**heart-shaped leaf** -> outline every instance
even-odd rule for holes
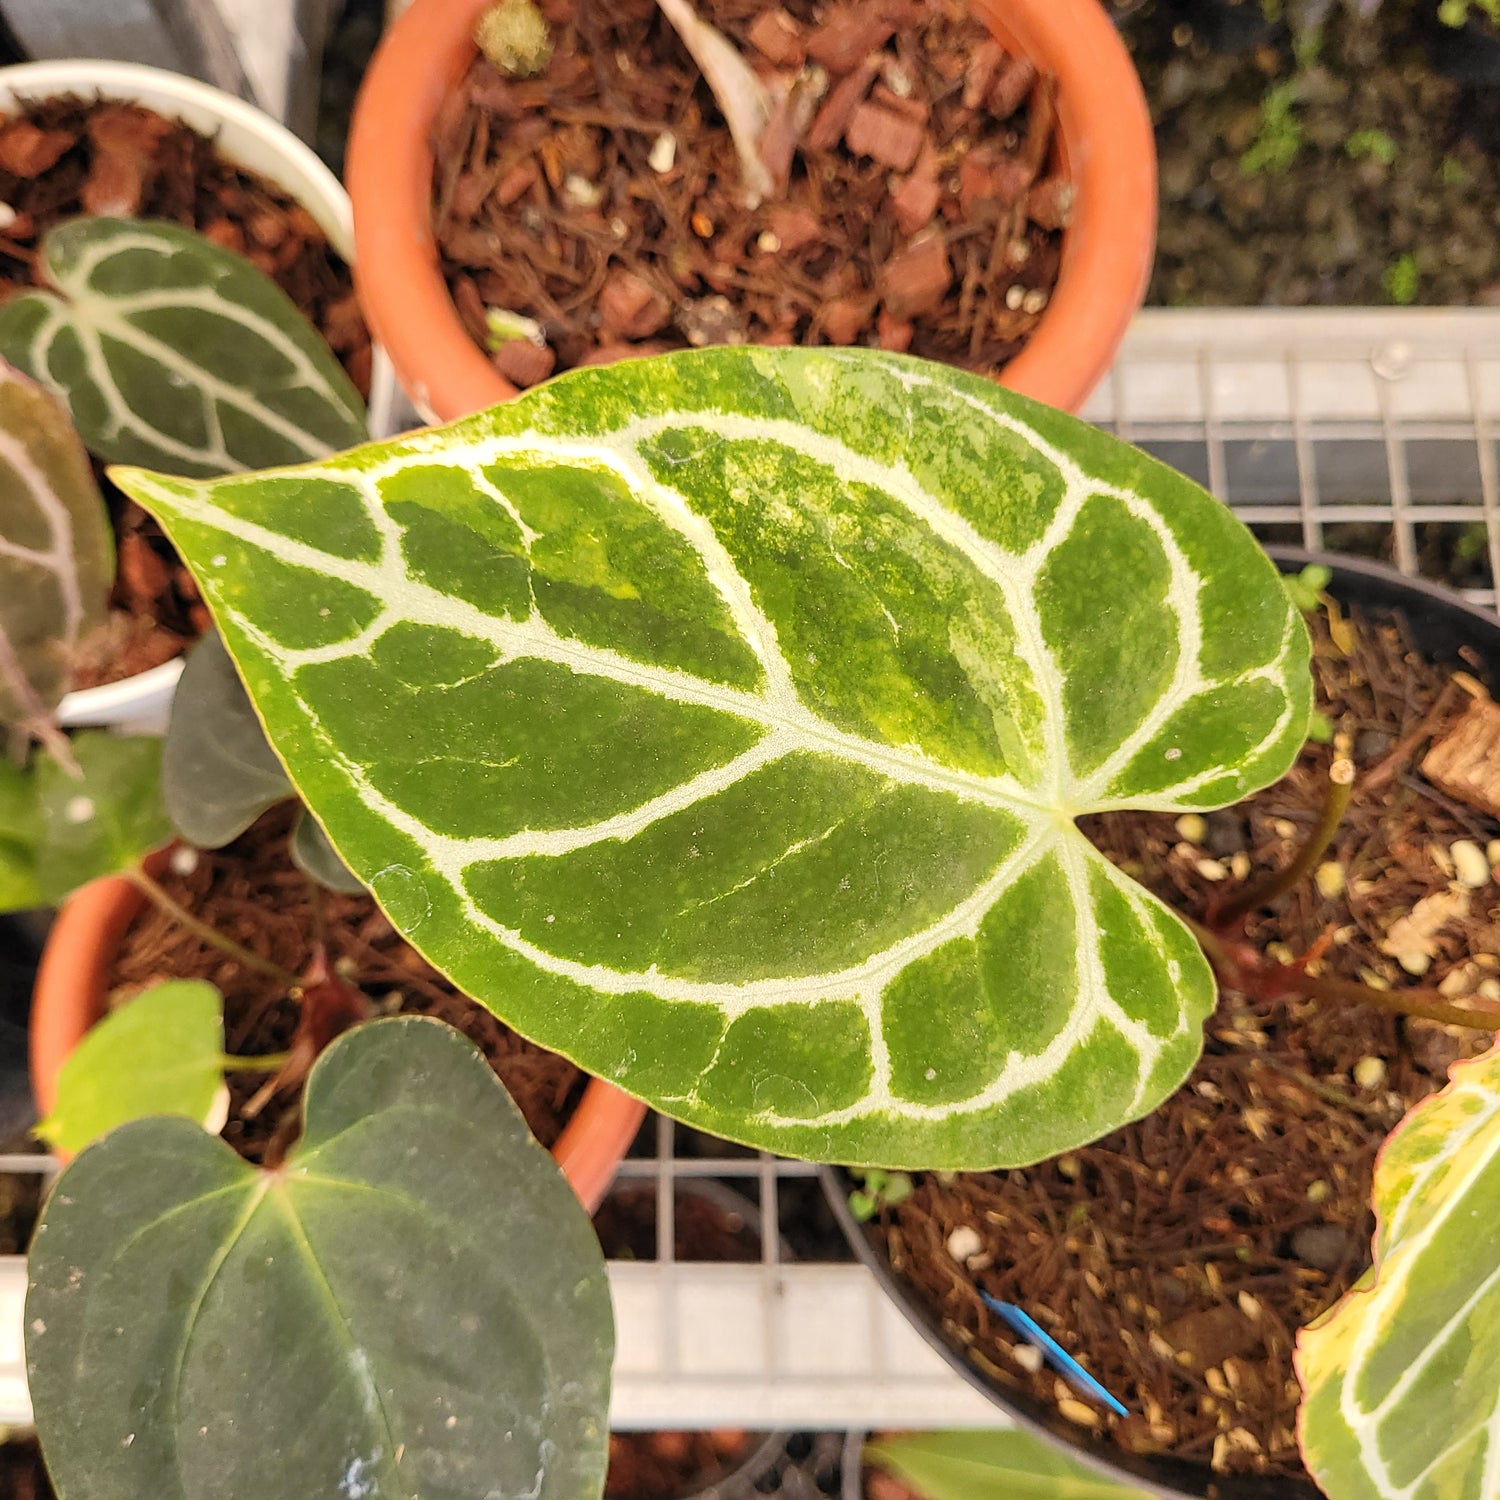
[[[170,473],[205,476],[302,461],[361,441],[365,435],[363,402],[322,339],[275,284],[244,259],[174,225],[103,218],[69,220],[49,231],[42,241],[40,270],[57,292],[28,292],[0,307],[0,354],[61,394],[89,450],[110,461],[148,464]]]
[[[453,1029],[424,1017],[399,1017],[364,1025],[336,1040],[316,1063],[307,1086],[305,1138],[280,1170],[259,1171],[185,1119],[155,1118],[127,1124],[81,1154],[53,1190],[33,1245],[26,1312],[28,1373],[39,1435],[60,1500],[376,1500],[483,1500],[494,1495],[593,1500],[602,1488],[613,1331],[604,1265],[588,1217],[475,1048]]]
[[[1491,1500],[1500,1490],[1500,1049],[1499,1045],[1478,1058],[1454,1065],[1446,1088],[1414,1108],[1386,1141],[1376,1165],[1373,1200],[1377,1219],[1373,1267],[1330,1313],[1298,1335],[1297,1369],[1304,1391],[1299,1438],[1308,1470],[1333,1500]]]
[[[53,711],[71,685],[75,649],[84,635],[102,620],[114,572],[114,548],[107,515],[85,452],[57,397],[5,364],[0,364],[0,723],[43,734]]]
[[[876,1165],[987,1166],[1037,1160],[1151,1110],[1190,1070],[1214,993],[1209,967],[1181,922],[1096,854],[1072,820],[1103,807],[1197,808],[1231,802],[1285,772],[1305,736],[1311,699],[1306,632],[1271,564],[1228,511],[1192,483],[1091,427],[950,369],[874,351],[709,350],[576,372],[479,417],[294,471],[195,486],[126,470],[118,480],[159,517],[193,568],[281,757],[340,854],[424,955],[524,1033],[707,1130],[793,1154]]]
[[[78,775],[74,775],[45,754],[38,756],[32,773],[36,779],[39,814],[39,839],[35,866],[37,891],[43,904],[56,904],[87,881],[137,866],[149,851],[169,840],[172,831],[162,805],[160,783],[161,741],[154,737],[130,737],[94,730],[70,737]]]
[[[121,1124],[150,1115],[180,1115],[202,1125],[211,1119],[225,1090],[222,1002],[219,992],[205,981],[161,982],[113,1010],[88,1031],[59,1072],[55,1107],[35,1129],[53,1148],[74,1155]]]
[[[895,1474],[926,1500],[1145,1500],[1144,1493],[1067,1459],[1061,1451],[1018,1429],[907,1433],[881,1438],[866,1444],[862,1452],[867,1465]]]

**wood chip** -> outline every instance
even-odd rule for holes
[[[75,144],[77,137],[67,130],[45,130],[25,119],[10,122],[0,132],[0,169],[26,179],[33,178],[48,170]]]
[[[1495,817],[1500,817],[1500,704],[1488,698],[1472,698],[1463,716],[1444,737],[1429,750],[1421,763],[1422,774],[1446,795]]]
[[[671,315],[671,301],[662,291],[646,279],[622,268],[616,268],[607,277],[599,293],[597,306],[603,328],[620,340],[631,341],[649,338],[667,325]]]
[[[778,7],[760,13],[749,28],[747,35],[751,44],[772,62],[780,66],[800,68],[807,55],[806,43],[801,25],[784,9]]]
[[[523,389],[541,382],[551,375],[556,363],[556,353],[548,346],[540,346],[525,338],[506,340],[491,356],[492,363],[498,372],[519,388]]]
[[[883,46],[896,30],[895,22],[879,14],[872,14],[870,6],[845,4],[828,8],[826,21],[809,36],[806,46],[807,55],[835,74],[843,74],[855,67],[867,54]]]
[[[930,223],[937,211],[941,198],[941,187],[935,179],[914,174],[902,182],[890,199],[893,215],[901,232],[911,237]]]
[[[870,90],[878,71],[877,63],[868,60],[834,86],[816,117],[806,135],[806,146],[812,150],[831,150],[843,136],[855,112]]]
[[[853,154],[871,157],[880,164],[899,172],[908,171],[914,164],[926,137],[921,125],[910,117],[872,103],[861,103],[854,111],[844,135],[845,144]]]
[[[932,235],[914,242],[885,266],[881,289],[886,306],[894,318],[908,319],[930,311],[939,305],[952,282],[953,274],[946,247],[940,235]]]

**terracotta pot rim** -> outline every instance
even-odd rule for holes
[[[1155,143],[1144,94],[1126,49],[1098,0],[969,0],[1000,40],[1030,56],[1058,79],[1058,130],[1061,152],[1078,191],[1074,222],[1066,234],[1060,278],[1037,333],[1000,376],[1007,387],[1052,405],[1076,411],[1105,372],[1144,294],[1154,251],[1156,200]],[[439,266],[430,218],[433,157],[428,137],[442,100],[475,53],[469,33],[488,0],[417,0],[390,30],[375,54],[355,105],[345,174],[354,210],[356,282],[372,334],[388,351],[402,384],[420,410],[441,421],[455,420],[517,394],[469,338],[456,314]]]
[[[43,1117],[54,1108],[59,1071],[86,1032],[105,1012],[108,971],[128,927],[148,900],[140,888],[125,876],[110,876],[81,887],[59,909],[42,952],[33,993],[29,1041],[31,1079],[38,1110]],[[587,1211],[592,1213],[604,1196],[645,1115],[646,1105],[604,1081],[590,1076],[580,1100],[551,1152]],[[160,849],[147,860],[147,870],[161,874],[170,851]]]

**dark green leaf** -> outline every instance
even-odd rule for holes
[[[314,1067],[307,1090],[305,1138],[278,1172],[261,1172],[184,1119],[160,1118],[129,1123],[80,1155],[53,1191],[32,1249],[26,1313],[28,1373],[39,1435],[61,1500],[489,1500],[492,1496],[594,1500],[602,1487],[613,1332],[604,1265],[587,1216],[472,1044],[447,1026],[423,1017],[372,1022],[337,1039]]]
[[[304,806],[300,812],[293,830],[290,849],[293,862],[310,878],[328,889],[348,894],[364,893],[366,888],[341,860],[318,821]]]
[[[167,814],[182,837],[201,848],[220,848],[242,833],[268,808],[295,795],[288,776],[266,739],[261,723],[217,632],[209,632],[189,654],[174,699],[162,755],[162,791]]]
[[[75,652],[82,637],[102,619],[114,572],[114,548],[107,515],[83,448],[65,410],[48,390],[0,363],[0,726],[15,725],[40,734],[71,684]]]
[[[90,451],[109,461],[145,463],[170,473],[205,477],[302,461],[361,442],[366,435],[362,400],[322,339],[279,288],[245,259],[171,224],[85,217],[57,225],[42,240],[40,269],[55,291],[26,292],[0,308],[0,354],[63,395]]]

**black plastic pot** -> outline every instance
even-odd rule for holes
[[[848,1195],[857,1184],[841,1167],[823,1167],[820,1177],[828,1200],[855,1253],[926,1341],[966,1380],[995,1402],[998,1420],[1007,1419],[1064,1448],[1069,1455],[1121,1483],[1131,1484],[1172,1500],[1321,1500],[1321,1493],[1310,1482],[1257,1476],[1220,1476],[1205,1465],[1168,1457],[1130,1455],[1107,1440],[1091,1439],[1045,1403],[997,1384],[966,1359],[961,1349],[944,1337],[937,1320],[910,1297],[867,1231],[849,1211]],[[1310,563],[1326,566],[1333,575],[1328,591],[1341,605],[1401,611],[1415,646],[1431,660],[1470,672],[1500,698],[1500,619],[1471,605],[1448,589],[1370,561],[1271,547],[1266,550],[1285,574],[1294,574]]]

